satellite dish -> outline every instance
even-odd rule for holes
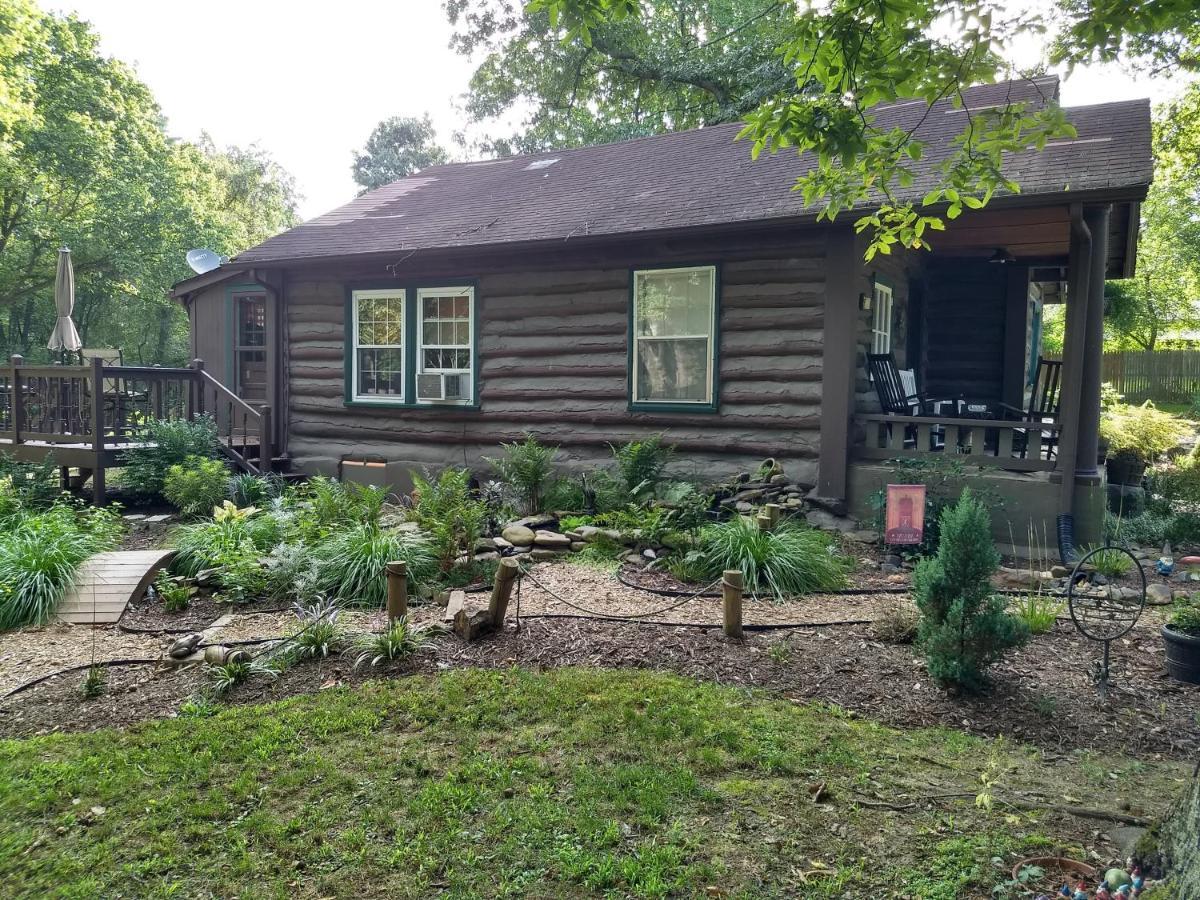
[[[201,274],[214,270],[222,264],[223,260],[218,254],[211,250],[198,247],[187,252],[186,257],[187,262],[194,272]]]

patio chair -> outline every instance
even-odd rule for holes
[[[1010,421],[1019,421],[1033,423],[1058,422],[1061,387],[1062,361],[1050,360],[1039,356],[1032,390],[1026,408],[1020,409],[1007,404],[1000,404],[1002,414]],[[1056,456],[1058,437],[1057,431],[1042,431],[1042,444],[1048,461]],[[1014,452],[1026,459],[1028,448],[1028,435],[1031,430],[1014,430]]]
[[[890,415],[911,416],[924,416],[933,414],[932,406],[923,394],[915,389],[915,372],[899,370],[893,352],[883,354],[867,354],[868,370],[883,412]],[[904,444],[906,449],[917,448],[917,428],[913,425],[906,425]],[[943,445],[943,429],[935,428],[931,434],[931,449],[941,449]]]

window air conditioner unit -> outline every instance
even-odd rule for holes
[[[417,392],[418,400],[433,401],[457,401],[465,399],[466,386],[465,381],[466,375],[461,373],[423,373],[417,375]]]

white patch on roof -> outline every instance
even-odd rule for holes
[[[525,170],[538,170],[547,168],[553,165],[559,161],[559,158],[548,158],[534,161],[525,166]]]

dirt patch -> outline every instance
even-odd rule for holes
[[[260,678],[231,692],[228,703],[262,702],[373,678],[456,667],[551,669],[566,666],[665,670],[716,682],[768,689],[797,700],[827,702],[897,727],[946,726],[990,736],[1005,735],[1058,753],[1084,749],[1146,757],[1190,759],[1200,750],[1196,713],[1200,710],[1200,688],[1171,682],[1163,672],[1161,640],[1154,629],[1140,627],[1113,647],[1113,686],[1108,703],[1099,703],[1090,672],[1097,651],[1065,624],[1037,638],[993,668],[993,691],[982,697],[951,697],[926,675],[922,661],[911,647],[878,643],[865,627],[832,627],[749,634],[743,642],[726,639],[717,628],[645,625],[575,619],[524,618],[519,633],[512,621],[504,633],[467,646],[451,636],[439,638],[435,650],[398,669],[354,669],[353,653],[294,665],[275,679]],[[183,700],[205,687],[204,673],[198,668],[164,673],[155,667],[112,671],[105,697],[84,702],[78,690],[82,672],[63,676],[0,703],[0,735],[15,736],[57,730],[87,730],[173,714]],[[264,622],[246,621],[243,626],[266,627]]]

